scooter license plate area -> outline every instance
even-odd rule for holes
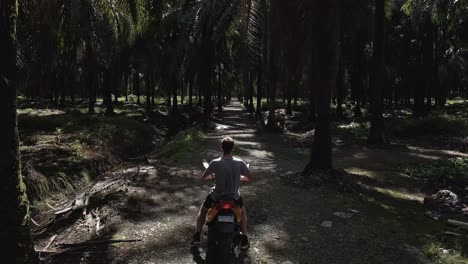
[[[233,215],[219,215],[218,218],[218,222],[227,223],[234,223],[234,219],[235,220]]]

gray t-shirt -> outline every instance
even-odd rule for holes
[[[245,162],[240,159],[234,157],[232,158],[222,157],[217,159],[212,160],[205,172],[207,174],[215,174],[216,181],[216,185],[212,189],[211,196],[214,201],[223,200],[236,200],[240,198],[239,185],[240,187],[240,175],[248,175],[249,170]]]

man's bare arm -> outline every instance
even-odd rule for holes
[[[250,171],[245,175],[241,175],[241,182],[251,182],[252,180],[252,176],[250,172]]]
[[[201,180],[206,181],[213,179],[213,177],[210,178],[209,176],[211,176],[214,174],[211,174],[206,171],[204,171],[206,172],[202,175]]]

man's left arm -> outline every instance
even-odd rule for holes
[[[206,169],[201,178],[202,180],[206,181],[210,180],[209,176],[212,176],[214,172],[213,163],[214,162],[210,162],[209,166]]]

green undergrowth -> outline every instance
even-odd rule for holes
[[[191,162],[193,159],[193,153],[201,151],[204,145],[204,137],[205,135],[201,129],[197,128],[193,128],[182,132],[175,136],[171,141],[167,143],[159,153],[160,158],[172,162]]]
[[[406,114],[402,115],[397,113],[406,112],[412,112],[409,110],[395,110],[385,118],[385,125],[386,133],[390,140],[395,139],[414,139],[420,137],[426,138],[431,137],[443,137],[447,138],[452,137],[467,137],[468,133],[468,102],[456,101],[458,102],[450,102],[443,108],[434,108],[429,116],[416,118],[411,116],[411,114]],[[352,115],[346,114],[351,120],[343,120],[332,123],[333,134],[349,138],[366,139],[368,135],[370,127],[370,122],[364,119],[352,120]],[[348,110],[351,108],[345,107],[344,110]]]
[[[468,243],[465,238],[457,238],[453,237],[443,241],[438,241],[434,238],[425,246],[423,251],[424,255],[434,263],[441,264],[461,264],[468,263],[467,248],[468,250]]]
[[[409,138],[421,136],[463,136],[468,134],[468,118],[455,115],[438,115],[421,118],[393,119],[388,119],[386,124],[390,136],[397,138]]]
[[[402,172],[411,177],[428,180],[436,182],[448,182],[460,184],[468,184],[468,158],[463,158],[460,157],[443,160],[439,160],[430,162],[413,164],[406,164],[399,167],[398,170]]]
[[[293,100],[292,103],[292,109],[293,111],[304,112],[308,112],[310,107],[310,105],[308,102],[301,100],[300,99],[295,107],[294,102]],[[275,102],[276,108],[277,109],[286,109],[288,105],[287,100],[286,102],[282,100],[278,100]],[[269,109],[269,105],[266,99],[263,99],[261,105],[262,103],[262,111],[268,111]],[[254,105],[256,108],[256,100],[254,97]]]
[[[332,128],[334,134],[350,137],[359,138],[366,138],[369,132],[370,124],[369,122],[356,122],[352,121],[354,122],[339,122],[334,124]]]
[[[97,176],[119,165],[122,160],[151,152],[163,136],[164,132],[160,131],[150,124],[142,122],[135,118],[120,114],[109,116],[98,114],[93,115],[83,114],[78,111],[65,111],[45,109],[20,109],[18,117],[20,135],[22,142],[21,150],[23,165],[23,174],[28,187],[28,193],[33,204],[58,195],[65,195],[75,192],[80,188],[91,183]]]
[[[408,139],[420,137],[458,137],[468,135],[468,118],[453,116],[443,115],[441,116],[433,116],[421,118],[409,118],[401,119],[389,118],[385,120],[386,132],[390,139]],[[364,139],[368,136],[370,126],[370,122],[366,121],[352,121],[350,122],[339,122],[333,123],[332,129],[334,134],[349,137]]]
[[[142,123],[135,119],[120,115],[108,117],[101,115],[90,115],[73,112],[71,113],[66,113],[43,116],[39,116],[31,114],[21,114],[18,116],[19,124],[19,129],[23,135],[26,135],[26,139],[34,141],[34,137],[38,135],[50,133],[59,137],[62,135],[71,135],[81,144],[88,146],[107,146],[117,154],[124,156],[132,156],[137,155],[152,149],[162,133],[152,126]]]
[[[364,213],[384,230],[390,231],[407,243],[420,249],[421,253],[432,263],[448,264],[461,263],[467,263],[468,249],[468,241],[465,236],[466,232],[447,225],[445,221],[437,221],[424,216],[427,209],[418,201],[414,199],[418,194],[412,192],[419,192],[421,182],[432,183],[442,175],[459,179],[467,180],[468,159],[457,158],[445,160],[428,162],[421,164],[404,164],[396,169],[390,168],[384,171],[371,172],[352,170],[354,176],[363,181],[358,184],[366,187],[362,189],[356,188],[360,199],[364,204]],[[464,237],[442,236],[444,231],[460,233]],[[419,179],[416,181],[406,181],[399,175],[404,175]]]

